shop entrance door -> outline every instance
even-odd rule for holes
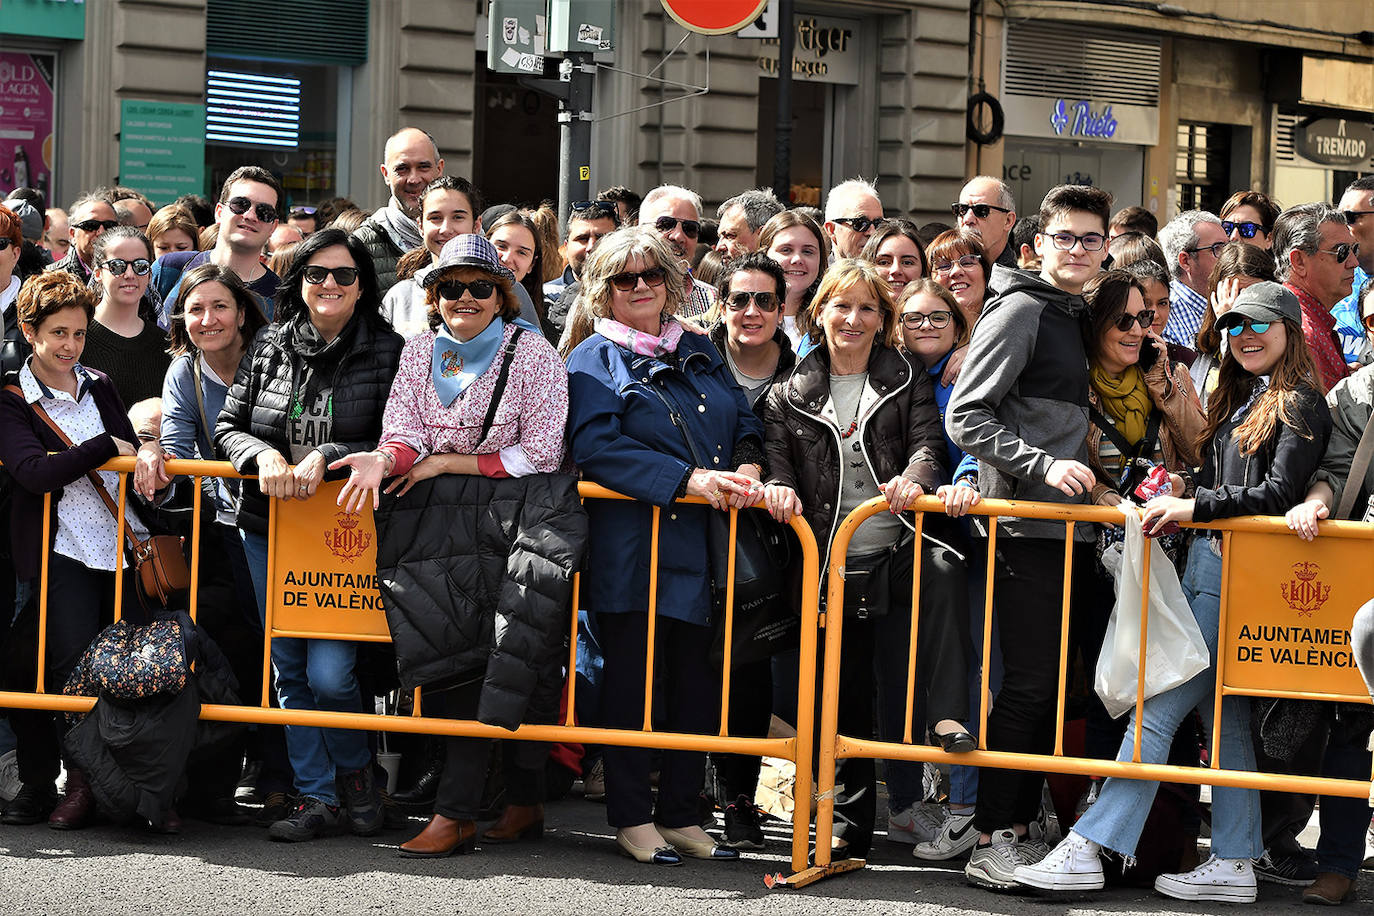
[[[825,83],[793,80],[792,89],[791,204],[819,207],[823,190],[833,184],[829,179],[831,167],[831,120],[828,116],[836,87]],[[758,81],[758,113],[756,175],[757,187],[771,187],[773,183],[777,110],[777,80],[769,77],[760,77]]]
[[[510,202],[520,206],[536,207],[544,200],[556,201],[558,196],[560,138],[557,117],[558,104],[555,99],[519,85],[517,75],[492,72],[485,64],[485,55],[478,54],[473,180],[488,202]]]
[[[1036,213],[1044,196],[1052,187],[1062,184],[1082,184],[1101,188],[1113,194],[1113,210],[1142,204],[1144,175],[1144,149],[1132,146],[1073,146],[1031,143],[1008,138],[1004,159],[1004,176],[1016,199],[1018,215]]]

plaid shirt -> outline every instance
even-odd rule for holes
[[[1310,294],[1290,281],[1284,284],[1298,298],[1302,311],[1302,329],[1317,368],[1321,377],[1323,392],[1329,391],[1336,383],[1349,375],[1349,369],[1343,357],[1340,341],[1335,331],[1337,323],[1335,317]]]
[[[1163,333],[1164,340],[1191,348],[1196,347],[1195,340],[1200,329],[1203,318],[1210,307],[1208,300],[1177,279],[1173,279],[1170,285],[1170,314]]]

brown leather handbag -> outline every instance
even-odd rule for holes
[[[152,535],[147,540],[139,541],[126,519],[123,532],[136,573],[140,596],[166,608],[170,599],[189,590],[191,575],[182,547],[184,539],[171,535]],[[87,476],[109,511],[118,520],[118,508],[96,471],[88,471]],[[69,449],[74,444],[37,402],[30,405],[35,413]],[[18,386],[10,385],[5,388],[23,398],[23,392]]]

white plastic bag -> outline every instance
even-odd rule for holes
[[[1094,688],[1113,719],[1133,709],[1136,703],[1140,633],[1141,585],[1146,543],[1151,551],[1145,693],[1147,699],[1179,686],[1210,667],[1209,652],[1172,565],[1156,540],[1145,538],[1136,505],[1123,501],[1125,540],[1120,565],[1116,572],[1116,599],[1097,665]]]

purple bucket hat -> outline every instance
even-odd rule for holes
[[[484,236],[477,234],[462,234],[445,243],[438,258],[418,280],[426,289],[437,283],[440,275],[450,268],[464,266],[480,269],[496,277],[514,282],[514,273],[501,264],[497,250]]]

